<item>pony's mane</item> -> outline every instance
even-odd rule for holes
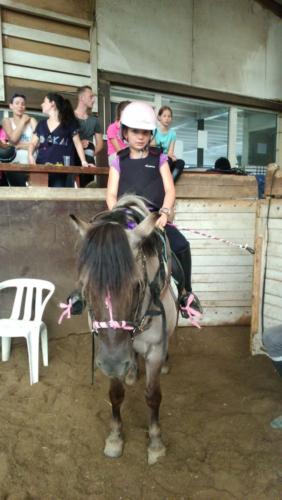
[[[145,199],[141,197],[136,195],[126,194],[121,197],[117,202],[114,207],[114,209],[123,208],[130,208],[135,210],[140,213],[143,217],[144,219],[150,212],[145,204],[146,200]]]
[[[150,205],[150,202],[144,198],[139,196],[130,194],[126,194],[119,199],[111,212],[113,220],[117,220],[125,226],[123,227],[130,228],[131,220],[138,224],[146,217],[151,213],[147,206]],[[155,254],[160,252],[160,248],[162,245],[159,235],[158,231],[153,231],[149,237],[144,240],[141,246],[144,253],[148,258]],[[125,217],[125,222],[122,222],[118,217]],[[123,216],[120,214],[125,214]]]
[[[140,277],[134,256],[125,230],[132,229],[131,224],[137,225],[150,213],[142,198],[130,195],[124,195],[118,202],[112,211],[104,211],[95,216],[82,244],[79,256],[78,268],[86,299],[89,304],[95,304],[95,319],[100,320],[105,319],[105,298],[109,292],[112,300],[113,310],[118,318],[128,319],[135,289]],[[154,230],[151,235],[142,244],[142,249],[147,256],[159,253],[161,242]]]
[[[144,198],[136,195],[126,194],[119,199],[111,211],[107,211],[101,212],[93,217],[89,222],[94,223],[98,220],[117,223],[124,227],[124,229],[132,229],[151,213],[146,204]],[[157,231],[153,231],[149,237],[145,239],[141,245],[144,254],[148,257],[154,255],[161,244],[161,242]],[[149,204],[148,200],[147,204]]]

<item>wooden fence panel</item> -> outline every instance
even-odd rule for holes
[[[93,27],[93,18],[90,13],[90,3],[87,1],[89,19],[79,19],[79,17],[64,15],[63,12],[69,12],[68,2],[64,2],[59,7],[62,13],[58,14],[54,11],[34,8],[26,5],[22,9],[22,4],[17,2],[11,2],[0,0],[0,4],[5,5],[2,9],[2,18],[1,22],[3,35],[3,62],[1,66],[4,72],[5,84],[7,91],[5,100],[7,104],[11,95],[20,89],[27,95],[29,108],[38,108],[45,94],[50,88],[63,94],[75,95],[77,87],[85,85],[92,85],[97,80],[97,61],[93,61],[91,53],[91,35]],[[72,7],[75,13],[75,6]]]
[[[259,205],[256,232],[258,237],[262,242],[262,247],[261,258],[256,260],[254,268],[254,274],[256,278],[258,300],[253,297],[252,316],[252,328],[251,347],[254,354],[263,353],[262,346],[263,346],[262,337],[263,330],[282,323],[282,217],[282,200],[278,198],[269,198],[260,201]],[[275,188],[275,192],[279,195],[279,182]],[[270,180],[267,189],[273,192],[274,183],[270,189]]]
[[[242,324],[250,324],[251,310],[253,256],[246,251],[239,248],[214,239],[208,239],[198,234],[188,231],[187,228],[232,241],[238,245],[247,243],[250,247],[254,247],[256,208],[257,204],[256,200],[198,200],[177,199],[175,223],[190,242],[192,255],[192,275],[193,289],[200,299],[204,309],[203,325]],[[180,319],[180,326],[187,326],[187,320]]]

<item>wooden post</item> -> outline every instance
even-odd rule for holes
[[[261,274],[262,254],[263,240],[263,236],[259,236],[256,238],[255,249],[255,253],[253,273],[252,298],[252,307],[251,330],[251,345],[252,343],[252,339],[259,329],[260,322],[261,300]]]
[[[265,182],[265,191],[264,193],[265,197],[271,196],[280,197],[281,197],[282,189],[281,190],[282,184],[282,172],[280,168],[274,163],[268,165],[266,177]]]

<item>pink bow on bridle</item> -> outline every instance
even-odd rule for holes
[[[68,304],[62,303],[59,304],[59,307],[62,309],[64,309],[58,321],[58,324],[61,324],[65,316],[69,319],[71,318],[71,311],[72,303],[70,298]]]
[[[134,330],[134,326],[130,325],[125,321],[121,321],[119,322],[113,319],[112,306],[110,293],[108,291],[108,294],[105,299],[105,304],[109,312],[110,320],[108,321],[103,321],[101,322],[97,321],[93,321],[93,329],[96,330],[109,327],[114,329],[133,330]]]
[[[186,306],[182,306],[179,308],[183,311],[187,311],[185,312],[187,313],[192,325],[197,327],[197,328],[201,329],[201,327],[198,322],[196,318],[200,319],[202,318],[202,314],[198,311],[192,307],[191,308],[191,303],[192,303],[194,299],[194,295],[191,293],[188,298]]]

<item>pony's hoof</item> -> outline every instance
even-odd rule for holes
[[[123,452],[123,440],[120,438],[114,437],[116,438],[109,436],[106,440],[104,451],[105,456],[109,457],[110,458],[117,458],[121,456]]]
[[[130,386],[134,385],[137,381],[138,377],[137,369],[131,369],[128,373],[125,378],[125,381],[126,385]]]
[[[161,374],[168,374],[170,370],[170,366],[166,364],[162,366],[161,370]]]
[[[164,445],[163,445],[156,448],[154,447],[149,447],[148,450],[148,465],[154,465],[156,462],[157,464],[158,459],[166,455],[166,449]]]

